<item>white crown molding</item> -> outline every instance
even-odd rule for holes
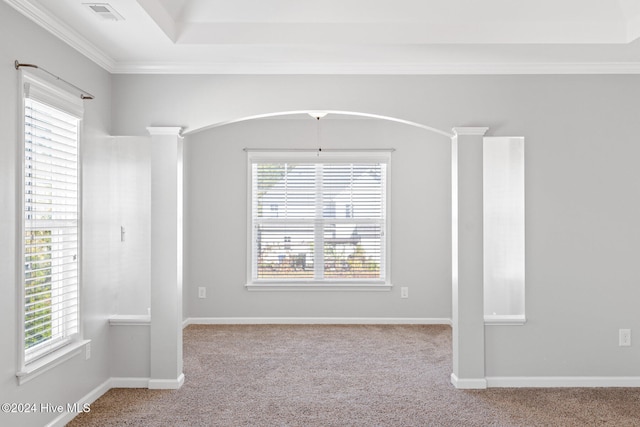
[[[372,63],[354,64],[344,63],[234,63],[195,63],[186,62],[144,63],[121,62],[116,64],[112,72],[116,74],[245,74],[250,75],[303,74],[382,75],[508,75],[543,74],[640,74],[640,62],[618,63],[502,63],[450,63],[432,64]]]
[[[115,60],[106,54],[74,30],[46,11],[34,4],[29,0],[3,0],[9,5],[22,14],[49,32],[107,71],[113,74],[116,64]]]

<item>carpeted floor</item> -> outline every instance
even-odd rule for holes
[[[450,384],[451,364],[451,330],[448,326],[294,325],[272,325],[204,326],[192,325],[184,330],[184,362],[185,384],[180,390],[112,389],[91,405],[91,412],[78,415],[69,426],[343,426],[640,426],[640,389],[492,389],[480,391],[458,391]]]

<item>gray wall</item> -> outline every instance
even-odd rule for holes
[[[0,260],[0,284],[2,291],[0,302],[0,343],[0,402],[23,402],[63,404],[76,402],[109,378],[107,317],[113,310],[113,293],[109,282],[118,274],[117,249],[113,244],[117,226],[111,219],[111,169],[113,157],[113,146],[109,137],[111,120],[111,76],[93,63],[16,12],[4,2],[0,2],[0,131]],[[18,171],[19,112],[17,108],[21,94],[18,85],[18,73],[12,64],[15,59],[40,65],[94,94],[97,99],[85,102],[85,115],[82,148],[84,190],[83,208],[84,212],[82,305],[85,337],[92,340],[92,358],[86,361],[83,355],[79,355],[18,387],[16,379],[18,331],[16,305],[16,291],[21,279],[15,271],[20,257],[15,251],[17,235],[16,179]],[[0,425],[41,426],[52,420],[57,414],[29,414],[17,415],[0,413]]]
[[[640,117],[640,75],[483,76],[154,76],[114,75],[114,131],[123,134],[142,134],[147,125],[180,125],[192,130],[218,122],[263,113],[304,109],[330,109],[382,114],[423,123],[445,130],[453,126],[490,126],[489,135],[523,135],[526,139],[526,303],[527,325],[518,327],[494,326],[487,328],[487,376],[573,375],[578,376],[640,375],[640,346],[617,347],[618,328],[640,329],[637,302],[640,298],[640,263],[636,262],[640,245],[640,201],[637,196]],[[262,302],[277,303],[278,295],[261,294],[254,298],[255,305],[235,314],[268,313]],[[222,276],[241,278],[244,271],[244,252],[237,250],[238,259],[223,267]],[[237,216],[243,216],[244,185],[229,182],[239,198]],[[186,315],[219,315],[205,306],[217,303],[210,301]],[[203,277],[190,277],[187,284],[190,299]],[[343,294],[319,296],[342,303]],[[279,309],[287,311],[291,299],[282,298]],[[242,153],[220,152],[235,159]],[[233,291],[236,299],[242,288]]]
[[[391,187],[391,205],[389,210],[391,221],[391,273],[392,291],[250,292],[245,289],[247,246],[247,158],[243,148],[317,148],[317,122],[305,114],[301,119],[279,119],[253,120],[203,131],[187,137],[185,141],[185,299],[187,303],[186,317],[357,317],[434,318],[447,319],[451,317],[451,251],[450,140],[422,129],[380,120],[336,120],[329,116],[320,122],[322,148],[393,148],[390,179]],[[410,299],[400,299],[400,285],[409,287]],[[198,286],[207,287],[207,299],[197,299]]]
[[[117,267],[111,284],[115,294],[115,313],[126,315],[146,315],[150,306],[150,219],[151,200],[150,150],[151,146],[150,137],[113,137],[113,159],[110,177],[113,186],[110,209],[112,213],[111,218],[115,223],[116,229]],[[120,238],[120,226],[125,228],[124,242]]]

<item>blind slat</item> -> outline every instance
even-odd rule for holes
[[[75,141],[68,138],[46,138],[42,135],[34,133],[31,133],[31,129],[27,129],[25,145],[25,152],[28,153],[38,149],[36,148],[40,146],[45,146],[51,149],[55,149],[60,152],[72,155],[75,153]]]
[[[58,294],[54,297],[45,298],[43,299],[31,302],[25,302],[25,306],[29,306],[31,312],[36,312],[43,309],[39,308],[43,305],[48,305],[53,306],[54,300],[59,307],[55,308],[54,312],[60,312],[64,311],[67,307],[62,307],[65,302],[70,303],[71,306],[75,305],[77,297],[77,291],[75,290],[67,289],[66,291]]]
[[[30,108],[27,106],[25,114],[25,124],[28,133],[34,134],[33,133],[45,135],[52,137],[61,137],[71,141],[76,139],[77,132],[74,124],[66,121],[64,117],[57,117],[41,109]]]

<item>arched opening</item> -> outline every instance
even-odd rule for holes
[[[199,301],[193,294],[184,296],[194,306],[206,304],[206,316],[231,318],[241,316],[270,319],[297,318],[339,318],[341,322],[354,323],[392,317],[400,322],[450,323],[451,312],[451,134],[419,123],[373,114],[322,109],[329,115],[319,121],[312,117],[319,110],[296,110],[257,115],[215,124],[185,132],[185,275],[185,282],[197,286],[205,282],[226,284],[218,290],[224,297],[215,301]],[[318,123],[321,127],[320,137],[323,150],[348,150],[358,153],[374,150],[392,149],[389,183],[390,192],[389,217],[391,238],[389,243],[391,288],[388,295],[372,288],[312,293],[299,289],[268,295],[244,292],[248,284],[251,235],[249,204],[250,183],[247,148],[266,151],[313,150],[318,148]],[[332,210],[342,222],[349,222],[346,204],[338,201]],[[289,259],[285,256],[275,257],[278,267]],[[409,298],[401,298],[401,288],[409,288]],[[282,212],[281,206],[268,206],[275,212]],[[306,251],[298,244],[296,255]],[[304,258],[309,260],[312,253],[310,248]]]
[[[319,111],[331,115],[336,115],[357,117],[383,120],[402,124],[422,129],[449,138],[453,138],[454,134],[423,124],[398,118],[371,113],[335,110],[325,110],[311,109],[309,110],[302,110],[275,112],[243,117],[232,120],[220,122],[199,128],[183,132],[183,136],[187,136],[218,127],[251,120],[273,118],[285,116],[306,115],[315,113]]]

